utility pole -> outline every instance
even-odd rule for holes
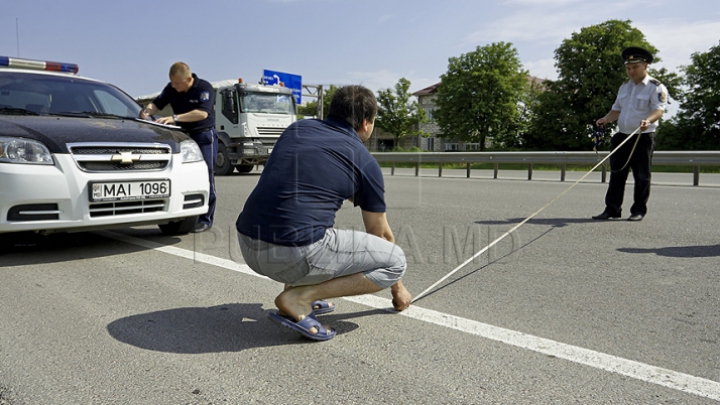
[[[19,27],[18,18],[16,18],[16,32],[17,50],[17,54],[18,58],[20,57],[19,32]]]
[[[317,99],[317,113],[319,119],[323,119],[324,115],[324,96],[323,85],[315,85],[303,84],[302,87],[308,94],[303,94],[303,97],[313,97]]]

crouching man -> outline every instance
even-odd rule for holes
[[[328,118],[324,120],[301,120],[288,127],[278,140],[257,184],[247,201],[236,223],[241,251],[246,262],[255,272],[285,284],[285,290],[274,300],[279,312],[270,314],[271,319],[313,340],[329,340],[335,336],[335,330],[321,325],[315,315],[332,311],[336,307],[326,299],[372,293],[390,287],[394,306],[399,312],[409,307],[412,297],[400,280],[406,270],[407,264],[403,251],[396,245],[385,214],[384,183],[379,165],[363,144],[372,134],[377,111],[377,100],[371,91],[361,86],[353,85],[338,89],[332,98]],[[360,207],[366,232],[333,229],[335,216],[346,199]]]

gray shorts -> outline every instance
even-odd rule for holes
[[[278,245],[254,239],[239,233],[238,236],[240,248],[247,265],[257,273],[268,277],[276,281],[295,286],[318,284],[331,279],[358,273],[362,273],[375,284],[384,289],[393,285],[403,276],[407,266],[405,255],[400,247],[382,238],[362,232],[349,230],[338,230],[331,228],[326,230],[324,238],[310,245],[298,247]]]

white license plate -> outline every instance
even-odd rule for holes
[[[171,193],[170,182],[169,178],[164,180],[128,181],[106,182],[93,182],[89,184],[90,190],[90,201],[94,202],[107,201],[119,201],[164,198],[170,197]]]

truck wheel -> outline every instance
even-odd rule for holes
[[[252,171],[254,167],[254,165],[240,165],[236,166],[236,168],[239,173],[248,173]]]
[[[180,235],[187,234],[193,230],[197,222],[198,217],[196,216],[181,219],[176,221],[172,221],[165,224],[159,224],[158,226],[164,235]]]
[[[224,143],[220,142],[218,146],[218,151],[214,169],[214,174],[219,176],[223,176],[228,175],[233,172],[233,167],[230,163],[227,153],[227,149]]]

